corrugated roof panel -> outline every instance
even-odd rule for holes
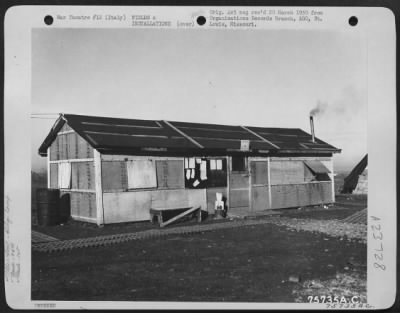
[[[121,147],[132,148],[150,147],[161,148],[198,148],[196,146],[185,138],[173,137],[162,137],[156,136],[152,137],[148,136],[135,136],[115,134],[101,133],[103,134],[95,133],[85,132],[84,138],[90,143],[96,147],[101,148],[111,148],[116,147],[123,148]]]
[[[290,150],[297,153],[303,151],[308,153],[325,151],[330,152],[338,152],[336,148],[316,138],[316,143],[311,143],[311,135],[297,128],[290,129],[278,128],[245,127],[228,125],[176,122],[100,117],[69,114],[61,115],[39,149],[40,155],[46,155],[47,149],[56,137],[59,130],[63,125],[65,119],[70,127],[91,144],[94,148],[109,152],[115,148],[122,149],[139,148],[143,147],[150,148],[199,149],[240,150],[242,140],[250,140],[250,150],[269,150],[273,151]]]

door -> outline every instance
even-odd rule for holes
[[[251,199],[251,208],[253,212],[262,211],[270,208],[270,193],[268,181],[269,176],[268,173],[268,160],[251,160],[250,163]]]
[[[247,159],[245,156],[230,156],[229,167],[228,171],[229,173],[228,177],[229,195],[229,204],[228,213],[236,214],[238,215],[247,214],[250,208],[250,188],[249,171]]]

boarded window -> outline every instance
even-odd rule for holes
[[[102,185],[103,191],[124,190],[128,189],[127,174],[127,169],[125,161],[102,161]]]
[[[183,161],[179,160],[156,160],[157,181],[158,187],[167,189],[171,188],[184,188]]]
[[[69,189],[71,186],[71,164],[67,162],[63,162],[58,164],[58,188],[63,189]]]
[[[149,160],[137,160],[133,161],[128,161],[126,164],[127,168],[128,186],[129,189],[146,188],[153,188],[157,187],[156,169],[153,161]]]
[[[271,177],[271,185],[290,184],[296,184],[305,182],[304,171],[304,165],[303,161],[273,161],[270,163]]]

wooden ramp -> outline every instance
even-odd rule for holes
[[[197,207],[195,207],[179,208],[178,209],[186,209],[185,211],[168,220],[164,222],[163,217],[163,212],[173,210],[178,210],[176,209],[178,208],[168,209],[162,209],[164,208],[156,209],[150,209],[150,216],[152,224],[154,221],[154,217],[157,217],[158,222],[160,226],[160,227],[164,227],[196,211],[198,211],[197,215],[198,221],[199,222],[201,222],[201,206]]]

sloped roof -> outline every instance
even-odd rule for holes
[[[39,149],[39,154],[43,156],[47,155],[47,149],[55,139],[61,128],[66,123],[93,147],[104,153],[112,153],[118,151],[132,151],[143,148],[165,149],[173,151],[212,150],[226,153],[230,151],[240,151],[241,145],[241,140],[249,140],[251,151],[263,153],[270,152],[289,152],[316,153],[320,152],[329,153],[340,152],[340,150],[316,138],[314,144],[311,140],[311,135],[298,128],[268,128],[196,123],[190,123],[174,121],[126,119],[66,114],[61,114]]]

